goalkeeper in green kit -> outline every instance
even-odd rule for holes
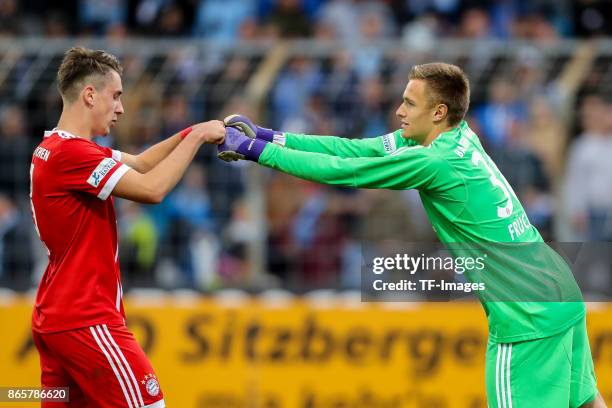
[[[486,354],[486,389],[489,408],[525,408],[606,407],[605,402],[598,392],[586,327],[585,306],[569,267],[556,253],[545,244],[536,228],[531,225],[513,190],[482,147],[478,138],[464,120],[469,104],[469,85],[466,75],[456,66],[442,62],[413,66],[401,103],[396,113],[402,124],[402,129],[376,138],[356,140],[329,136],[315,136],[276,131],[260,127],[242,115],[231,115],[224,121],[228,127],[225,142],[219,146],[219,157],[225,160],[247,159],[301,178],[325,184],[362,188],[387,189],[417,189],[432,226],[443,244],[468,243],[515,246],[499,252],[502,267],[493,268],[496,272],[486,276],[487,286],[498,289],[495,299],[480,296],[489,322],[489,338]],[[528,299],[521,295],[530,291],[536,294]],[[519,252],[509,256],[516,247]]]

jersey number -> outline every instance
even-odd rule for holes
[[[504,206],[497,206],[497,215],[501,218],[507,218],[512,214],[513,206],[511,192],[513,196],[515,194],[503,176],[499,174],[500,177],[496,174],[493,168],[494,164],[489,164],[486,158],[478,151],[474,151],[472,154],[472,163],[477,166],[482,164],[490,175],[489,180],[494,187],[501,189],[506,199],[506,202]],[[498,172],[497,168],[494,169]]]

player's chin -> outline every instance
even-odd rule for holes
[[[105,130],[105,134],[109,134],[112,128],[114,128],[116,124],[116,121],[112,121],[106,126]]]

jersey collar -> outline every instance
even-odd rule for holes
[[[50,137],[54,134],[58,134],[60,137],[65,138],[79,138],[79,136],[77,136],[71,133],[57,128],[53,128],[52,130],[48,130],[44,131],[44,138]]]

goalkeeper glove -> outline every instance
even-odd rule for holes
[[[243,132],[249,137],[259,139],[268,142],[275,142],[278,144],[284,145],[284,140],[285,136],[283,132],[278,131],[258,126],[246,116],[239,114],[233,114],[226,117],[224,120],[225,125],[237,128]]]
[[[232,127],[226,127],[226,133],[224,142],[218,146],[218,157],[225,161],[235,161],[241,159],[251,160],[257,162],[267,143],[263,140],[253,139],[245,135],[244,133],[237,129]]]

